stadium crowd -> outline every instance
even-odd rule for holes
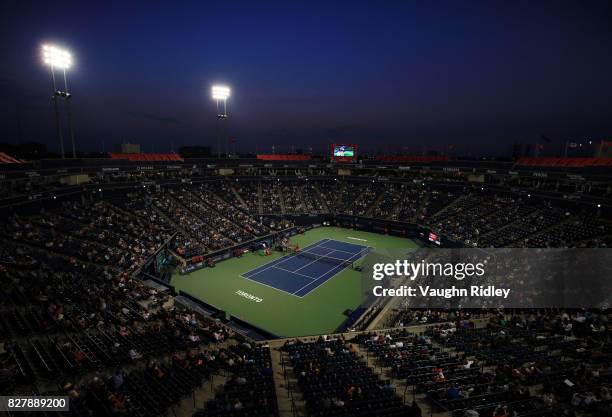
[[[607,247],[612,238],[612,230],[608,219],[600,219],[594,209],[542,200],[505,191],[488,190],[483,187],[459,187],[455,184],[426,183],[419,181],[401,184],[384,181],[334,181],[242,181],[238,183],[228,183],[224,189],[218,189],[218,193],[231,204],[244,207],[235,196],[240,195],[251,215],[272,214],[334,213],[421,224],[442,235],[472,247]]]
[[[354,339],[392,376],[412,388],[414,395],[423,393],[434,412],[450,412],[454,416],[542,416],[591,414],[596,415],[608,415],[612,409],[610,390],[612,382],[609,317],[609,312],[597,310],[577,310],[571,311],[553,310],[541,311],[530,309],[514,311],[491,311],[483,326],[478,326],[468,311],[414,311],[412,318],[421,324],[429,322],[439,323],[427,327],[425,332],[413,333],[405,329],[361,334]]]
[[[291,226],[291,221],[265,214],[339,213],[423,224],[470,247],[609,247],[612,232],[607,220],[578,206],[544,202],[529,197],[474,188],[464,189],[419,182],[400,184],[382,181],[221,181],[164,188],[151,186],[95,193],[64,199],[34,212],[17,210],[5,217],[0,228],[0,392],[4,393],[35,384],[48,394],[69,394],[74,406],[71,415],[125,415],[151,416],[164,414],[215,374],[229,375],[228,382],[194,414],[198,416],[278,416],[270,348],[245,341],[217,322],[175,305],[172,295],[144,284],[137,272],[166,243],[181,258],[212,253]],[[532,417],[598,413],[610,407],[610,327],[608,315],[594,311],[527,311],[509,316],[492,311],[417,310],[401,308],[389,322],[395,329],[384,334],[365,334],[348,341],[338,337],[287,343],[284,347],[310,416],[421,416],[420,404],[407,402],[392,379],[414,387],[436,409],[470,417]],[[389,373],[380,375],[362,358],[360,350],[372,355]],[[424,334],[413,334],[402,327],[433,324]],[[494,315],[484,328],[473,324],[485,314]]]

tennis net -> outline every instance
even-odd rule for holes
[[[363,252],[352,255],[347,259],[336,258],[323,255],[320,255],[309,252],[293,252],[297,257],[301,257],[335,265],[342,266],[350,266],[364,254]]]

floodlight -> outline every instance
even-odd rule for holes
[[[220,123],[223,122],[227,135],[227,100],[230,95],[230,88],[226,86],[222,85],[213,85],[211,89],[212,99],[216,101],[217,115],[217,136],[218,158],[220,158],[221,152],[221,128]],[[229,154],[229,137],[226,144],[226,154],[230,155]]]
[[[212,89],[212,98],[216,100],[225,100],[229,97],[230,93],[230,91],[229,87],[223,86],[213,86]]]
[[[51,45],[43,45],[42,50],[43,62],[48,65],[64,70],[69,68],[72,64],[72,57],[70,53],[66,51]]]

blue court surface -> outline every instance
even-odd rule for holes
[[[367,255],[371,248],[365,246],[328,239],[324,239],[304,248],[299,252],[290,254],[254,269],[241,276],[245,278],[299,297],[303,297],[349,266],[353,262],[358,260]]]

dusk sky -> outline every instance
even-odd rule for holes
[[[230,130],[241,151],[269,151],[273,143],[280,152],[311,146],[320,150],[332,141],[358,142],[364,149],[415,152],[451,144],[483,152],[505,152],[513,142],[535,143],[542,133],[557,142],[557,149],[564,140],[612,138],[612,2],[515,1],[359,2],[162,2],[52,2],[5,1],[0,8],[0,142],[40,141],[57,150],[52,104],[50,73],[40,60],[40,46],[47,41],[71,49],[75,63],[67,75],[73,100],[77,149],[89,151],[111,150],[113,145],[125,141],[140,143],[145,151],[166,151],[184,145],[215,145],[215,107],[209,95],[212,83],[225,83],[233,89],[229,102]]]

